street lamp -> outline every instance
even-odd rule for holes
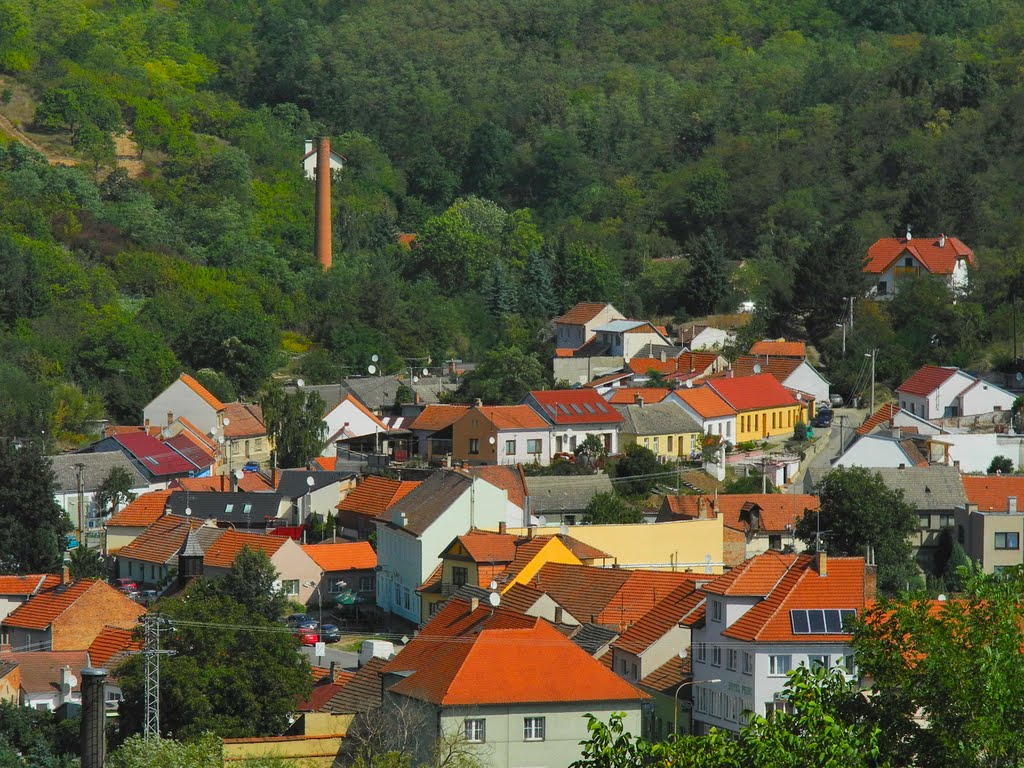
[[[836,323],[834,326],[842,328],[842,354],[845,358],[846,350],[846,323]]]
[[[710,679],[706,680],[692,680],[682,682],[676,689],[674,696],[674,715],[673,732],[678,734],[678,707],[679,703],[678,699],[678,695],[681,689],[687,685],[704,684],[716,684],[723,681],[720,679]]]

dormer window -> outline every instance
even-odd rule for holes
[[[913,266],[913,258],[911,257],[906,257],[904,261],[904,266],[909,268]]]

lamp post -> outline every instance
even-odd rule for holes
[[[674,718],[673,729],[674,733],[678,734],[678,708],[679,704],[678,695],[682,688],[688,685],[705,684],[716,684],[723,681],[720,679],[710,679],[706,680],[694,680],[682,682],[676,689],[674,696]]]
[[[846,328],[847,328],[845,323],[835,323],[836,327],[842,328],[842,354],[845,358],[846,350]]]
[[[872,349],[871,353],[865,353],[864,356],[871,358],[871,390],[870,409],[869,414],[873,414],[875,411],[875,373],[876,349]]]
[[[231,443],[226,433],[226,429],[230,424],[230,419],[226,417],[222,419],[221,431],[221,437],[220,441],[227,455],[227,471],[221,473],[224,474],[230,475],[231,471]]]

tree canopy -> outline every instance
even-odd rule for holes
[[[39,439],[23,442],[0,436],[0,475],[4,480],[0,485],[0,560],[0,573],[14,574],[35,573],[57,573],[62,564],[66,536],[72,529],[71,523],[58,504],[54,495],[56,483],[49,460]]]

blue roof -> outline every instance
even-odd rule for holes
[[[648,321],[630,320],[615,320],[594,329],[595,332],[614,332],[621,333],[648,324]]]

